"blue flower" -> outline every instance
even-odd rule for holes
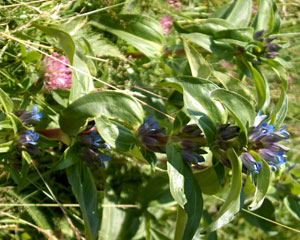
[[[36,140],[37,141],[39,137],[39,135],[32,130],[26,130],[28,131],[23,131],[19,133],[19,136],[18,143],[24,146],[31,145],[37,145],[37,144]]]
[[[267,120],[267,115],[261,115],[261,112],[259,111],[249,132],[249,143],[248,150],[253,150],[259,153],[259,154],[270,166],[272,170],[276,170],[276,168],[280,168],[280,164],[281,165],[286,162],[285,156],[285,152],[290,150],[288,147],[278,142],[287,142],[290,135],[286,130],[286,126],[278,131],[274,131],[276,127],[263,121]],[[259,169],[257,163],[252,156],[248,153],[243,153],[241,156],[244,166],[250,171],[258,173]]]
[[[260,162],[256,162],[254,158],[253,159],[252,155],[246,152],[244,153],[242,153],[240,157],[241,157],[243,165],[243,166],[251,172],[255,173],[259,173],[259,171],[262,167],[262,163]]]
[[[91,133],[87,134],[83,134],[78,137],[78,140],[81,145],[93,148],[104,148],[107,150],[111,149],[110,148],[109,144],[105,143],[103,139],[101,137],[96,131],[92,131]]]
[[[41,112],[38,112],[38,106],[36,105],[34,105],[30,111],[19,111],[15,113],[22,121],[26,126],[28,126],[32,125],[32,123],[40,121],[43,115]]]
[[[78,142],[83,146],[82,151],[83,158],[89,165],[93,165],[95,166],[99,165],[103,168],[105,168],[105,166],[104,162],[110,161],[111,160],[110,156],[105,154],[98,149],[100,148],[110,150],[110,145],[104,142],[104,141],[101,137],[97,132],[95,128],[93,128],[91,132],[88,134],[82,134],[78,136]]]

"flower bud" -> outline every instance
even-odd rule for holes
[[[241,129],[237,126],[230,126],[230,124],[222,124],[220,125],[219,125],[217,130],[217,134],[222,140],[226,141],[231,139],[239,135],[239,130]]]

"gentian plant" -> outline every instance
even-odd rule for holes
[[[299,103],[289,104],[287,94],[289,84],[297,81],[291,70],[296,60],[290,57],[291,47],[297,40],[284,37],[293,21],[287,21],[281,25],[280,13],[284,14],[283,1],[278,5],[272,0],[236,0],[231,2],[213,1],[122,1],[112,5],[106,1],[34,1],[0,6],[0,79],[0,198],[4,208],[0,210],[0,236],[4,239],[85,239],[89,240],[146,239],[218,239],[242,238],[268,239],[277,235],[278,239],[293,239],[291,235],[262,221],[267,219],[283,221],[289,231],[298,232],[292,218],[299,220],[299,158],[293,145],[297,130],[289,123],[296,120],[299,115],[289,113],[287,108],[296,109]],[[288,19],[290,15],[285,13],[284,19]],[[51,210],[54,206],[62,211]],[[243,226],[248,235],[240,230]]]

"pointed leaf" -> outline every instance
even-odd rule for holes
[[[192,239],[199,225],[202,214],[203,207],[203,203],[201,191],[199,186],[194,178],[191,168],[184,162],[181,156],[181,148],[173,143],[169,142],[166,147],[167,156],[168,160],[167,167],[168,165],[168,172],[170,180],[170,188],[172,195],[179,205],[184,209],[187,214],[187,220],[182,239]],[[177,221],[181,221],[178,218]]]
[[[111,121],[106,117],[105,116],[101,116],[95,119],[97,129],[100,134],[109,145],[114,148],[118,150],[123,151],[125,152],[130,150],[135,143],[136,142],[136,138],[135,137],[130,130],[119,124],[115,122]]]
[[[258,108],[264,111],[265,110],[269,107],[270,99],[270,95],[268,82],[267,81],[261,72],[257,69],[249,64],[247,64],[252,76],[253,81],[254,81],[257,92],[258,104]]]
[[[65,52],[66,55],[71,65],[73,64],[73,60],[75,52],[75,44],[70,34],[60,29],[53,27],[49,27],[36,24],[32,24],[36,27],[48,35],[56,38],[59,40],[59,44]]]
[[[219,42],[212,37],[208,35],[196,32],[192,32],[194,33],[187,33],[181,34],[182,37],[192,42],[208,51],[208,52],[213,53],[222,58],[228,60],[232,60],[233,56],[234,56],[235,48],[229,44],[225,43]]]
[[[275,114],[274,112],[274,117],[271,122],[271,124],[275,126],[275,128],[279,128],[282,124],[283,123],[285,118],[287,114],[288,108],[288,97],[286,93],[286,91],[284,87],[281,87],[281,92],[280,97],[276,105]]]
[[[91,24],[96,27],[109,32],[128,42],[140,51],[144,53],[147,57],[151,58],[155,58],[161,56],[163,52],[164,37],[163,36],[163,30],[159,23],[152,18],[140,15],[128,14],[123,14],[116,16],[111,16],[111,14],[101,14],[100,16],[94,17],[90,23]]]
[[[236,26],[239,27],[247,27],[249,23],[251,18],[252,2],[251,0],[235,0],[228,9],[223,17],[223,18],[232,23]]]
[[[76,55],[75,53],[73,65],[76,69],[80,70],[80,72],[75,70],[72,71],[72,84],[69,99],[72,102],[81,97],[94,90],[93,80],[92,80],[90,72],[88,67],[85,60],[84,62],[83,60],[84,56],[83,56],[78,52]]]
[[[258,10],[253,23],[252,25],[254,28],[256,33],[258,31],[264,30],[269,34],[273,34],[278,32],[280,27],[281,21],[278,11],[277,7],[273,0],[260,0]]]
[[[81,160],[81,149],[79,145],[80,144],[75,143],[67,148],[64,152],[62,158],[54,167],[55,170],[59,170],[67,168],[75,164]]]
[[[242,166],[241,161],[234,151],[235,150],[231,148],[227,150],[227,155],[231,163],[232,169],[232,176],[229,193],[223,205],[219,211],[214,221],[205,228],[205,231],[212,232],[222,227],[226,224],[229,223],[240,210],[240,195],[242,187]]]
[[[62,113],[59,120],[60,124],[62,130],[67,133],[74,136],[78,133],[80,129],[86,122],[90,118],[96,118],[102,115],[107,117],[124,123],[130,126],[135,127],[139,126],[143,120],[143,110],[139,103],[131,97],[123,93],[110,91],[100,92],[88,94],[78,99],[68,106]]]
[[[184,49],[187,57],[188,59],[192,74],[193,77],[198,77],[206,79],[209,77],[210,73],[211,73],[209,64],[208,63],[198,51],[185,40],[183,40]]]
[[[119,204],[118,200],[113,191],[109,186],[107,183],[105,186],[105,191],[103,204],[104,206],[102,214],[101,226],[98,240],[118,240],[122,225],[126,217],[126,213],[124,209],[118,208],[117,205]]]
[[[73,165],[66,170],[69,183],[72,187],[73,192],[76,197],[77,201],[79,202],[83,217],[85,225],[85,236],[87,240],[93,240],[97,239],[98,232],[99,228],[99,224],[100,214],[98,208],[97,189],[92,175],[90,171],[84,163],[81,160],[77,165]]]
[[[0,104],[2,105],[2,109],[3,108],[5,113],[11,113],[13,111],[14,105],[12,101],[8,95],[0,88]]]
[[[190,77],[184,76],[186,77],[171,78],[165,79],[168,81],[161,84],[162,85],[174,87],[177,91],[183,92],[184,102],[184,107],[191,118],[197,123],[204,133],[207,138],[209,143],[212,143],[215,138],[216,133],[216,129],[215,124],[221,124],[227,122],[227,114],[224,108],[221,104],[210,97],[210,93],[215,90],[219,88],[217,85],[207,80],[198,78]]]

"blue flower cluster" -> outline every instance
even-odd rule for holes
[[[143,124],[139,127],[138,132],[139,137],[140,135],[140,141],[143,143],[147,150],[154,152],[166,153],[165,152],[165,146],[167,142],[168,138],[168,137],[164,132],[165,129],[163,127],[159,127],[157,120],[156,122],[153,116],[150,117],[144,120]]]
[[[18,133],[19,137],[16,146],[20,149],[22,148],[28,152],[35,155],[39,154],[40,152],[41,151],[34,147],[37,145],[37,140],[39,139],[39,135],[32,130],[26,130]],[[34,123],[40,121],[43,115],[41,112],[38,112],[38,106],[34,105],[30,111],[18,110],[20,111],[15,112],[15,115],[19,117],[23,124],[27,126],[31,126]]]
[[[26,126],[30,126],[34,123],[40,121],[43,115],[41,112],[38,112],[38,106],[36,105],[34,105],[30,111],[23,111],[25,110],[18,111],[15,113],[22,121]]]
[[[78,141],[83,147],[83,157],[86,162],[90,165],[95,165],[93,166],[100,164],[101,168],[105,168],[105,166],[104,162],[110,161],[111,160],[110,156],[105,154],[98,149],[103,149],[110,150],[110,148],[109,144],[105,143],[103,139],[101,137],[96,131],[97,130],[92,130],[91,133],[87,134],[83,134],[78,137]]]
[[[185,162],[196,165],[200,167],[199,163],[203,162],[205,159],[200,155],[208,153],[200,148],[207,145],[207,143],[202,132],[196,124],[184,125],[177,136],[172,136],[172,142],[177,142],[180,146],[182,150],[181,152],[182,158]],[[166,153],[165,147],[168,140],[169,140],[169,136],[164,133],[165,129],[159,126],[157,120],[156,122],[153,116],[152,116],[144,120],[143,124],[139,127],[138,132],[139,137],[140,135],[140,142],[144,145],[146,149],[152,152]]]
[[[285,152],[289,151],[288,147],[278,142],[288,142],[289,134],[285,129],[287,128],[284,127],[278,131],[274,131],[275,127],[263,121],[267,120],[267,115],[262,115],[259,111],[254,121],[254,123],[249,132],[249,145],[247,149],[257,151],[261,157],[269,164],[272,170],[276,170],[276,168],[280,168],[280,165],[286,162],[285,156]],[[246,152],[241,155],[244,167],[248,169],[251,172],[258,173],[261,168],[261,162],[256,162],[252,155]]]

